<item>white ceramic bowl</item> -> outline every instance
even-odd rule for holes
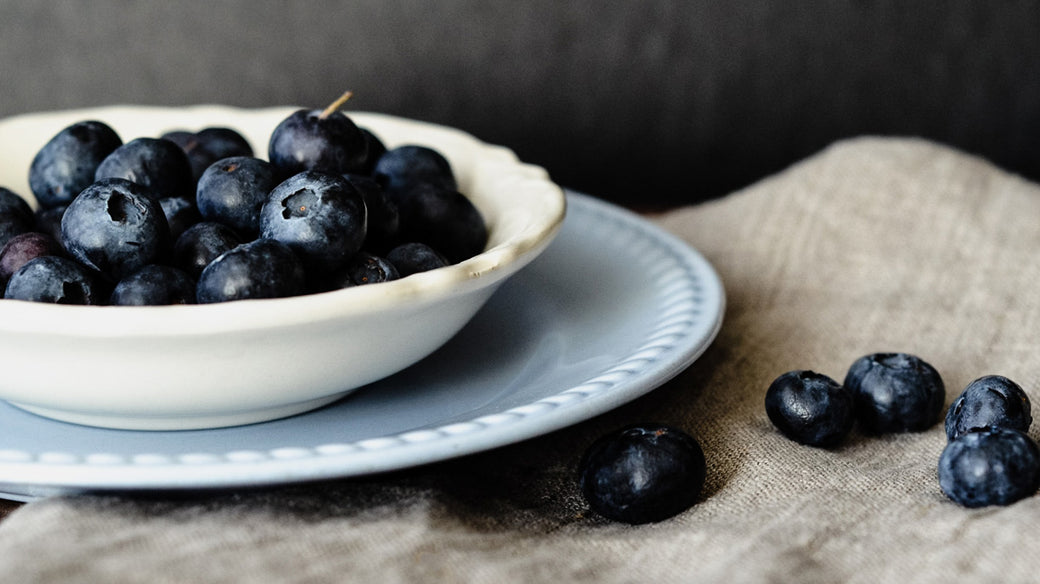
[[[0,399],[41,415],[75,423],[125,429],[197,429],[245,424],[288,416],[325,405],[366,384],[399,371],[433,352],[465,325],[503,281],[536,257],[559,231],[565,212],[565,197],[543,169],[519,162],[513,152],[449,128],[372,113],[346,112],[358,124],[375,132],[389,147],[407,143],[428,145],[441,151],[453,165],[461,190],[470,197],[489,225],[489,245],[483,253],[458,264],[389,282],[291,298],[239,301],[208,305],[148,307],[83,307],[0,300]],[[294,108],[247,110],[216,106],[169,108],[119,106],[106,108],[33,114],[0,120],[0,184],[31,200],[26,175],[32,158],[42,145],[65,126],[91,118],[109,123],[125,141],[141,136],[157,136],[166,130],[225,126],[237,129],[251,142],[258,156],[266,157],[268,135]]]

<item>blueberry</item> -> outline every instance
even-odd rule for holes
[[[15,217],[22,220],[31,221],[33,217],[34,212],[29,204],[20,196],[16,193],[4,187],[0,187],[0,216],[6,216]]]
[[[260,219],[260,237],[279,240],[289,246],[300,258],[308,271],[316,275],[339,269],[360,249],[366,234],[367,210],[362,196],[344,177],[312,171],[306,171],[289,178],[273,189],[261,210]]]
[[[351,281],[356,285],[363,285],[391,281],[400,277],[396,267],[386,259],[364,252],[359,252],[347,263],[347,268]]]
[[[271,134],[268,150],[268,159],[274,166],[280,177],[287,177],[305,171],[311,170],[334,174],[356,173],[364,171],[367,155],[367,140],[364,134],[349,117],[334,109],[342,102],[338,101],[325,110],[312,110],[302,109],[293,113],[279,123]]]
[[[862,357],[854,362],[847,374],[843,384],[854,394],[856,417],[865,431],[876,434],[925,430],[939,421],[945,399],[944,384],[938,372],[929,364],[915,356],[901,353],[877,353]]]
[[[248,299],[288,297],[302,294],[305,289],[305,277],[303,265],[288,246],[273,239],[260,239],[242,244],[218,257],[203,270],[197,283],[196,294],[198,303],[210,303]]]
[[[367,223],[366,238],[362,248],[377,254],[384,254],[399,242],[400,218],[398,207],[389,198],[377,182],[370,178],[354,174],[343,175],[362,195],[367,209]]]
[[[47,234],[36,232],[27,232],[11,238],[0,250],[0,287],[5,286],[11,275],[26,263],[38,257],[56,255],[64,255],[62,247],[54,238]]]
[[[175,196],[190,198],[194,195],[194,181],[190,164],[183,150],[175,143],[167,139],[140,137],[119,146],[100,163],[95,174],[95,181],[107,178],[121,178],[143,185],[155,194],[156,198]]]
[[[208,167],[199,180],[196,192],[196,199],[199,211],[205,220],[226,224],[244,236],[255,237],[259,232],[259,221],[260,211],[270,192],[276,186],[274,167],[266,161],[252,157],[228,157],[220,160]]]
[[[395,266],[386,259],[361,250],[351,258],[341,269],[328,273],[322,277],[311,280],[311,286],[314,291],[325,291],[390,281],[399,279],[400,275]]]
[[[106,290],[94,272],[70,259],[58,256],[41,256],[26,263],[13,274],[7,284],[4,298],[58,304],[91,305],[103,304]]]
[[[35,155],[29,170],[29,185],[41,208],[50,208],[67,204],[94,181],[97,168],[104,159],[123,143],[120,137],[111,127],[102,122],[90,120],[79,122],[65,128],[49,140]]]
[[[14,236],[34,230],[35,220],[34,212],[25,200],[15,193],[6,188],[0,187],[0,248]]]
[[[602,437],[589,447],[579,465],[579,481],[582,492],[592,510],[608,519],[633,524],[639,524],[664,520],[689,508],[697,501],[706,478],[706,461],[702,450],[696,440],[680,430],[664,425],[648,424],[631,426]]]
[[[457,191],[426,184],[414,188],[408,197],[400,201],[400,227],[402,240],[424,242],[445,256],[450,263],[457,263],[481,253],[487,243],[488,232],[482,216],[469,199]]]
[[[947,444],[940,457],[938,467],[939,484],[944,494],[957,503],[966,507],[980,507],[994,505],[1007,505],[1035,494],[1040,486],[1040,449],[1030,437],[1019,431],[1006,428],[986,428],[978,431],[961,434]]]
[[[448,260],[434,249],[423,243],[409,242],[395,247],[387,253],[386,259],[395,266],[401,277],[435,269],[449,265]]]
[[[766,412],[772,423],[787,437],[802,444],[823,447],[834,446],[843,440],[850,432],[855,421],[853,397],[850,391],[828,376],[811,371],[797,370],[785,373],[774,380],[767,390],[765,400]]]
[[[148,264],[163,263],[170,249],[169,228],[163,211],[155,194],[142,185],[124,179],[112,178],[98,181],[83,191],[69,206],[62,218],[62,244],[71,256],[91,268],[99,271],[116,280]]]
[[[244,242],[237,233],[229,227],[219,223],[203,221],[192,226],[179,236],[174,244],[172,264],[197,279],[205,267],[220,255],[236,247]]]
[[[392,199],[399,203],[418,185],[429,184],[448,190],[458,190],[458,185],[449,161],[438,151],[429,147],[418,145],[403,145],[389,150],[378,159],[372,173],[373,178],[380,183]]]
[[[379,137],[370,130],[362,127],[360,129],[366,140],[366,158],[363,164],[360,173],[366,175],[371,175],[379,158],[388,150]]]
[[[61,220],[68,205],[58,205],[58,206],[47,208],[39,207],[35,213],[34,226],[35,231],[47,234],[60,243],[61,237]]]
[[[184,130],[175,130],[163,134],[162,138],[175,142],[187,155],[195,182],[199,179],[207,168],[212,164],[224,158],[239,156],[253,156],[254,152],[248,141],[239,133],[233,129],[221,127],[209,127],[197,132],[192,132]]]
[[[176,268],[166,265],[150,264],[121,279],[114,288],[110,296],[109,304],[123,306],[138,306],[188,304],[194,304],[196,283],[188,274]]]
[[[945,428],[948,439],[952,440],[964,433],[987,427],[1003,427],[1027,432],[1032,420],[1030,399],[1018,384],[1003,376],[989,375],[972,381],[950,407],[945,418]]]
[[[166,218],[169,228],[170,240],[175,241],[185,230],[202,220],[201,216],[194,202],[188,199],[181,197],[162,197],[159,201],[160,206]]]

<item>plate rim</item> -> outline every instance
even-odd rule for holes
[[[607,412],[652,391],[693,364],[713,342],[722,326],[726,302],[725,288],[716,270],[698,250],[644,217],[607,201],[565,189],[570,214],[594,213],[623,223],[690,267],[700,282],[704,299],[695,333],[684,336],[682,342],[660,348],[668,358],[654,360],[650,354],[640,355],[645,342],[618,363],[590,375],[582,383],[546,394],[528,403],[441,426],[355,440],[351,442],[273,448],[262,451],[233,450],[220,453],[187,452],[176,456],[138,453],[132,458],[101,452],[83,455],[54,452],[33,453],[0,447],[0,496],[14,500],[30,500],[50,495],[92,491],[195,490],[270,486],[301,482],[358,477],[422,466],[509,445],[559,430]],[[642,369],[625,368],[632,361],[652,364]],[[686,318],[680,309],[675,317]],[[658,323],[658,331],[669,325]]]

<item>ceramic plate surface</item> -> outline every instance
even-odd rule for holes
[[[53,494],[99,490],[176,490],[260,486],[365,475],[443,460],[524,440],[583,421],[643,395],[685,369],[710,345],[722,323],[724,290],[713,268],[697,251],[640,217],[587,196],[570,193],[568,215],[557,238],[542,255],[504,284],[459,334],[431,356],[400,373],[369,385],[331,405],[289,418],[226,429],[166,431],[136,431],[95,428],[46,419],[0,403],[0,489],[8,498],[24,500]]]

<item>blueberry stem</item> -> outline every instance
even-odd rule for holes
[[[332,103],[319,115],[319,119],[326,119],[341,108],[352,96],[352,91],[347,90],[339,98]]]

